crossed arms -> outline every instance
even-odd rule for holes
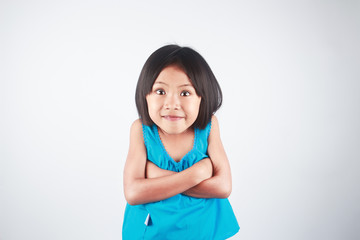
[[[187,169],[180,172],[175,172],[161,169],[151,162],[147,160],[145,144],[144,144],[141,121],[137,120],[132,124],[130,132],[130,143],[129,150],[124,170],[124,191],[127,202],[131,205],[135,205],[158,201],[171,197],[180,193],[193,197],[204,198],[227,198],[231,192],[231,173],[229,163],[220,138],[219,124],[216,117],[212,116],[212,126],[208,140],[208,153],[209,157],[202,160]]]

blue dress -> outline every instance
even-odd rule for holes
[[[125,211],[122,234],[124,240],[136,240],[140,239],[159,240],[175,240],[179,239],[188,240],[224,240],[234,235],[239,231],[239,227],[233,211],[228,199],[206,198],[196,198],[179,194],[161,201],[133,206],[127,204]],[[159,136],[158,130],[156,125],[149,126],[143,125],[143,135],[147,153],[147,158],[159,167],[163,169],[179,172],[188,168],[197,162],[207,157],[208,137],[210,132],[211,124],[210,122],[206,128],[202,130],[195,128],[194,146],[179,162],[174,161],[167,152]]]

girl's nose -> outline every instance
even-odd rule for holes
[[[165,101],[164,105],[165,109],[172,110],[176,110],[180,108],[180,102],[178,96],[174,94],[168,94],[165,100]]]

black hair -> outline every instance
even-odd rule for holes
[[[136,105],[140,119],[146,125],[150,125],[154,124],[149,115],[146,97],[151,91],[154,83],[161,71],[168,66],[174,65],[181,68],[186,73],[193,85],[197,94],[201,99],[199,114],[192,127],[204,129],[211,119],[212,115],[219,109],[222,103],[222,91],[211,69],[203,57],[196,51],[188,47],[181,47],[177,45],[167,45],[160,48],[150,55],[143,67],[138,80],[135,96]]]

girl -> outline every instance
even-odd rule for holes
[[[227,198],[231,191],[231,176],[230,167],[220,137],[218,122],[214,114],[222,104],[222,95],[220,87],[210,68],[202,56],[192,49],[175,45],[168,45],[157,50],[147,60],[141,72],[136,89],[136,105],[140,118],[132,124],[130,132],[130,146],[124,170],[124,187],[125,197],[128,203],[126,207],[123,226],[123,240],[150,239],[160,240],[169,239],[223,240],[230,237],[239,231],[239,227],[230,204]]]

